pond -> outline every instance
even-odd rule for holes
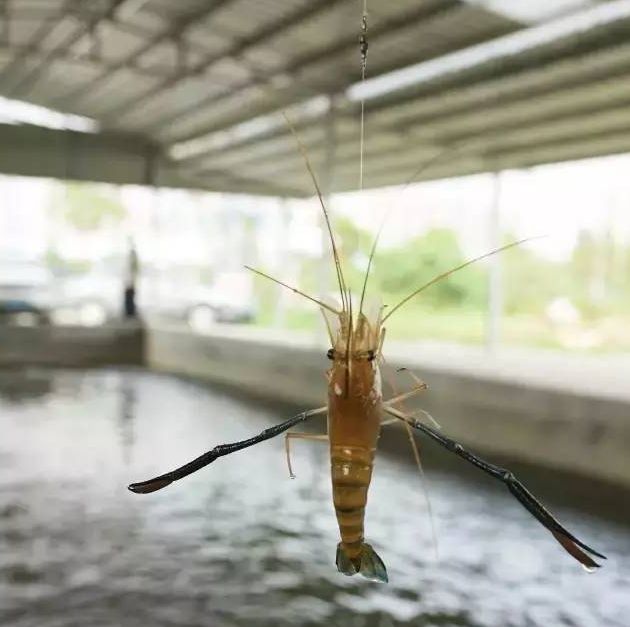
[[[418,473],[406,460],[390,456],[378,457],[368,505],[366,535],[389,568],[389,586],[337,574],[334,562],[338,534],[332,506],[326,446],[318,442],[295,441],[293,459],[297,479],[289,480],[281,437],[220,460],[204,470],[152,495],[134,495],[126,490],[126,484],[169,470],[219,443],[241,439],[292,416],[290,408],[262,405],[192,381],[136,370],[81,371],[30,369],[0,372],[0,625],[16,627],[323,625],[353,627],[413,625],[501,627],[541,626],[626,627],[630,624],[630,527],[552,502],[547,503],[573,533],[610,557],[598,572],[588,575],[506,491],[467,465],[462,473],[426,468],[437,549]]]

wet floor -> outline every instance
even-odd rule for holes
[[[246,402],[193,382],[140,371],[26,371],[0,372],[0,625],[10,627],[323,625],[353,627],[412,625],[502,627],[542,626],[627,627],[630,623],[630,528],[551,503],[553,510],[574,533],[610,557],[603,569],[588,575],[501,487],[484,480],[464,481],[457,475],[429,469],[430,493],[440,557],[433,551],[431,527],[417,477],[409,464],[382,457],[378,459],[368,507],[367,535],[389,568],[389,586],[337,574],[334,563],[337,534],[331,503],[325,444],[297,441],[293,460],[298,479],[288,480],[281,437],[226,458],[157,494],[136,496],[126,490],[126,484],[168,470],[218,443],[243,438],[287,417],[287,411]]]

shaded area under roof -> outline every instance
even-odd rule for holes
[[[292,196],[312,196],[313,188],[281,112],[286,109],[299,130],[317,170],[322,171],[332,134],[336,143],[333,191],[355,189],[358,181],[359,103],[353,95],[359,74],[358,34],[361,3],[355,0],[155,0],[22,0],[18,3],[0,0],[0,95],[95,119],[101,131],[78,140],[79,133],[0,125],[0,170],[13,173],[195,187],[224,191]],[[388,79],[393,87],[366,100],[365,187],[404,183],[426,163],[419,178],[436,178],[630,151],[630,2],[625,0],[560,2],[566,13],[537,24],[519,22],[509,12],[500,12],[501,0],[369,0],[369,79],[415,65],[408,82],[396,85],[396,75]]]

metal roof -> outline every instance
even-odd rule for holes
[[[119,181],[127,178],[142,182],[277,195],[311,195],[314,190],[281,112],[285,109],[302,136],[316,169],[321,175],[334,133],[336,148],[332,190],[357,188],[360,106],[356,96],[359,73],[358,33],[362,1],[349,0],[0,0],[0,95],[95,119],[102,129],[96,138],[68,142],[78,151],[61,174],[70,177]],[[538,24],[524,23],[495,10],[502,0],[369,0],[369,53],[366,109],[365,187],[402,183],[424,164],[430,163],[419,178],[434,178],[620,152],[630,151],[630,3],[626,0],[561,2],[569,13]],[[58,175],[54,155],[22,165],[7,153],[7,146],[20,146],[20,134],[0,127],[0,168],[16,173]],[[25,160],[55,135],[54,146],[65,145],[58,137],[78,135],[70,131],[47,132],[36,140],[31,130],[20,153]],[[108,175],[108,160],[127,146],[139,173],[125,177],[119,163],[115,177]],[[90,156],[77,145],[98,153],[102,143],[106,152],[89,167]],[[369,79],[386,76],[379,87]],[[404,74],[389,73],[415,65]]]

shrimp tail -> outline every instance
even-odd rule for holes
[[[368,580],[388,583],[388,577],[386,568],[383,562],[371,545],[362,542],[357,558],[350,558],[344,547],[343,543],[339,543],[337,547],[336,559],[336,563],[338,571],[348,576],[356,574],[360,574]]]

